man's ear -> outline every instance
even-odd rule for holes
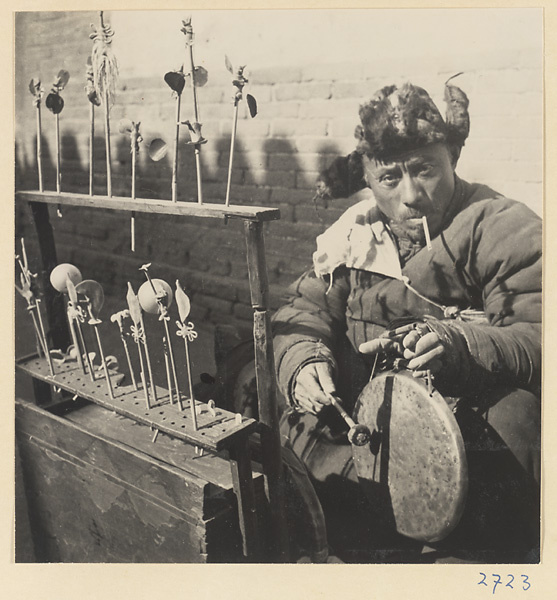
[[[457,164],[460,157],[461,150],[461,146],[455,145],[453,144],[448,146],[449,155],[451,163],[453,170],[456,169]]]

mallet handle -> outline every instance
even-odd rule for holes
[[[328,398],[330,399],[332,405],[336,408],[339,413],[343,418],[347,424],[351,428],[356,426],[356,424],[353,420],[344,409],[338,401],[332,394],[328,394]]]

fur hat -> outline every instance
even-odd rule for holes
[[[337,158],[327,170],[321,173],[317,183],[317,194],[322,197],[337,198],[349,196],[365,186],[360,156],[364,154],[371,158],[386,160],[402,153],[415,150],[431,143],[444,142],[450,145],[458,154],[468,136],[470,125],[468,110],[469,101],[465,93],[459,88],[448,83],[452,77],[445,84],[444,99],[447,105],[445,121],[428,94],[424,89],[407,82],[399,88],[395,85],[387,86],[378,91],[370,101],[362,105],[359,112],[361,124],[356,127],[355,136],[357,140],[357,150],[344,158]]]
[[[356,129],[355,134],[358,141],[358,151],[372,158],[386,159],[408,151],[412,151],[429,144],[439,142],[445,142],[452,145],[462,146],[469,133],[468,98],[460,89],[446,82],[444,99],[447,103],[446,121],[442,116],[430,97],[424,89],[407,82],[399,88],[393,85],[384,87],[368,102],[362,105],[359,112],[361,123]]]

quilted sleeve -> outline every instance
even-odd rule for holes
[[[292,389],[298,372],[306,365],[313,362],[328,362],[336,372],[336,364],[334,353],[339,337],[343,335],[346,329],[345,310],[349,290],[348,271],[344,268],[340,268],[335,271],[332,284],[328,280],[317,277],[313,270],[308,271],[290,286],[287,292],[285,304],[273,315],[273,337],[278,384],[280,390],[291,403],[292,401]]]
[[[506,200],[495,204],[496,208],[487,212],[478,220],[474,231],[468,262],[470,273],[482,293],[483,307],[488,323],[444,321],[437,326],[440,334],[447,336],[446,341],[457,336],[463,338],[453,344],[458,347],[464,342],[467,357],[461,356],[460,364],[453,364],[451,391],[456,395],[459,391],[476,389],[494,384],[512,385],[538,392],[541,384],[542,249],[542,224],[540,219],[524,205]]]

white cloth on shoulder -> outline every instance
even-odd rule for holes
[[[353,196],[355,200],[363,198],[344,212],[341,217],[322,234],[317,237],[317,249],[313,255],[314,272],[320,277],[331,275],[337,267],[344,265],[349,268],[353,268],[385,275],[397,279],[403,279],[400,261],[395,244],[377,209],[373,193],[370,188],[365,188]]]

